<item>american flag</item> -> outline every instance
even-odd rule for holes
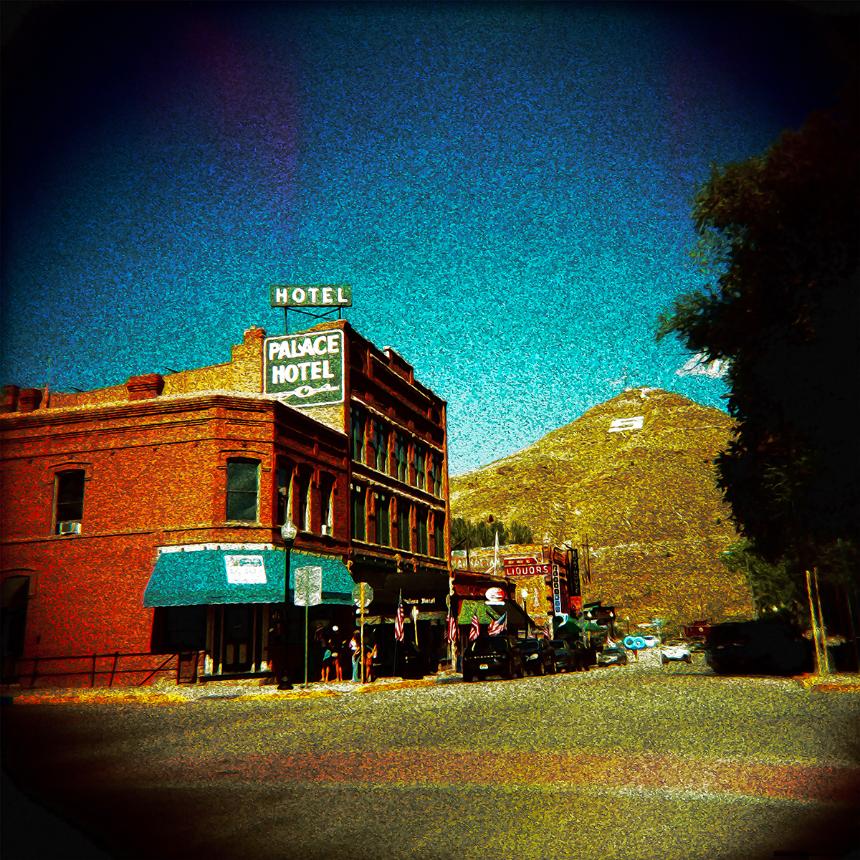
[[[479,637],[480,633],[480,626],[478,617],[476,613],[473,613],[471,620],[469,635],[469,641],[475,641]]]
[[[447,619],[447,641],[453,643],[457,642],[458,636],[458,631],[457,620],[453,615],[449,615]]]
[[[501,634],[506,631],[507,621],[506,613],[503,613],[499,618],[492,621],[488,627],[488,634],[492,636]]]
[[[399,600],[394,625],[394,634],[397,641],[404,641],[404,621],[405,617],[401,594]]]

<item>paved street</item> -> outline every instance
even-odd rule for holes
[[[434,858],[608,858],[676,860],[843,856],[848,845],[860,843],[857,814],[860,809],[860,694],[805,689],[790,679],[717,679],[698,664],[657,669],[647,658],[641,664],[576,674],[465,684],[455,680],[426,686],[304,698],[202,699],[179,704],[15,705],[4,709],[4,765],[21,789],[90,834],[79,837],[21,800],[4,818],[4,831],[26,834],[19,857],[51,857],[46,841],[61,835],[68,855],[86,846],[95,857]],[[4,804],[21,799],[13,788],[4,792]]]

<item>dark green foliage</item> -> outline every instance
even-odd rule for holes
[[[787,563],[795,572],[829,558],[832,569],[846,566],[840,559],[860,544],[860,458],[855,414],[860,397],[860,140],[856,97],[837,110],[812,116],[800,131],[784,133],[764,156],[716,169],[695,200],[694,221],[701,240],[697,254],[715,278],[706,290],[681,297],[659,323],[658,339],[674,331],[691,351],[730,361],[728,409],[737,422],[730,447],[717,458],[719,483],[739,529],[762,558],[774,564]]]
[[[451,524],[451,540],[452,548],[458,550],[468,548],[489,547],[494,545],[496,532],[498,532],[500,545],[513,544],[527,544],[533,542],[532,528],[513,520],[509,528],[501,521],[492,516],[475,523],[461,517],[453,518]]]

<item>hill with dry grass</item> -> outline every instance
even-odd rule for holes
[[[581,548],[589,544],[592,581],[584,587],[586,601],[599,599],[619,606],[619,618],[629,616],[631,625],[656,616],[683,623],[698,618],[751,617],[752,605],[746,582],[723,566],[719,557],[738,537],[715,482],[714,457],[729,441],[733,420],[724,413],[662,389],[631,389],[591,409],[575,421],[546,435],[532,446],[469,473],[451,478],[451,515],[476,521],[492,514],[507,523],[516,520],[531,527],[537,540],[545,536],[553,543],[568,541]]]

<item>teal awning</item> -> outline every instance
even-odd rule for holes
[[[144,606],[149,607],[259,603],[281,603],[284,599],[285,551],[276,549],[212,548],[198,548],[193,547],[161,549],[144,595]],[[294,550],[290,552],[290,587],[289,600],[293,603],[293,588],[296,568],[317,566],[322,568],[322,603],[346,605],[352,603],[351,594],[354,582],[342,560],[338,557],[320,555]]]

